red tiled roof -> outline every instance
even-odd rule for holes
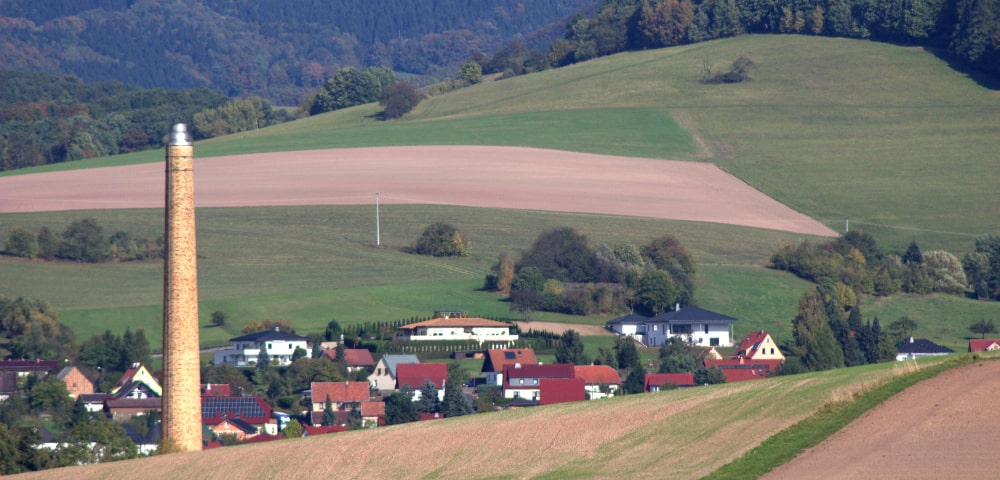
[[[706,367],[720,367],[726,378],[728,383],[766,378],[773,375],[777,368],[783,362],[780,360],[751,360],[743,358],[737,359],[726,359],[718,360],[706,359],[704,362]]]
[[[230,384],[201,384],[201,396],[222,396],[226,397],[231,396],[231,388]]]
[[[335,433],[347,431],[347,426],[305,426],[304,430],[307,436]]]
[[[370,396],[368,382],[311,382],[311,397],[312,403],[325,403],[328,395],[332,403],[355,402],[361,402],[367,400]]]
[[[246,438],[245,443],[258,443],[279,440],[283,440],[287,438],[282,435],[276,435],[261,434]]]
[[[991,351],[996,350],[1000,350],[1000,339],[971,339],[969,345],[969,352]]]
[[[540,380],[539,399],[539,405],[545,405],[586,400],[586,396],[584,380],[579,378],[544,378]]]
[[[36,359],[32,360],[10,360],[0,361],[0,370],[20,372],[29,372],[46,371],[51,373],[57,370],[59,362],[56,360],[47,360]]]
[[[646,374],[645,379],[644,391],[649,392],[651,387],[660,387],[665,384],[672,384],[680,387],[693,386],[694,384],[694,375],[691,373],[659,373],[655,374]]]
[[[536,365],[521,365],[518,369],[513,365],[505,365],[503,371],[505,384],[510,378],[575,378],[575,370],[573,364],[538,364]]]
[[[447,365],[443,363],[424,363],[422,364],[401,364],[397,365],[396,377],[397,379],[397,390],[407,385],[414,390],[419,390],[429,378],[438,389],[443,389],[447,376]]]
[[[527,348],[518,348],[516,349],[493,349],[487,350],[486,358],[481,371],[484,373],[493,372],[502,372],[504,366],[518,363],[523,365],[538,364],[533,349]]]
[[[400,329],[411,330],[420,327],[511,327],[512,324],[480,318],[435,318],[435,319],[409,324],[399,327]]]
[[[375,362],[369,350],[365,349],[344,349],[344,361],[347,366],[351,367],[374,366]]]
[[[157,410],[161,409],[162,399],[158,397],[149,397],[138,399],[126,398],[110,398],[105,401],[105,406],[109,409],[126,409],[143,408],[151,410]]]
[[[202,445],[202,449],[205,450],[209,449],[220,448],[224,446],[221,441],[212,441],[210,442],[203,442]]]
[[[438,420],[445,418],[445,415],[442,413],[421,413],[420,416],[419,421]]]
[[[760,345],[770,335],[762,330],[760,331],[755,331],[748,334],[743,340],[737,349],[737,356],[745,356],[751,358],[753,357]]]
[[[385,406],[384,402],[362,402],[361,405],[361,413],[363,417],[381,417],[385,415]]]
[[[586,385],[621,385],[621,380],[619,374],[615,369],[607,365],[591,365],[581,366],[579,365],[574,367],[575,378],[579,378],[583,379]]]

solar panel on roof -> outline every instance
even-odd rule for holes
[[[254,397],[206,397],[202,407],[202,416],[206,418],[211,418],[224,413],[227,417],[236,418],[259,417],[265,416],[266,413]]]
[[[505,359],[509,360],[513,360],[516,359],[516,356],[514,352],[504,352]]]

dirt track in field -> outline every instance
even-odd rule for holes
[[[390,204],[438,204],[617,215],[712,222],[826,236],[836,235],[831,229],[777,202],[710,163],[668,161],[513,147],[449,146],[365,148],[252,154],[198,159],[196,145],[196,204],[200,207],[373,204],[378,191],[380,202]],[[164,201],[164,164],[149,164],[15,176],[0,178],[0,213],[97,209],[162,208]]]
[[[934,378],[915,385],[871,410],[819,445],[761,478],[772,480],[835,479],[946,479],[997,478],[997,443],[1000,433],[1000,361],[987,361],[947,371]]]

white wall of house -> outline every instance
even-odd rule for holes
[[[407,340],[416,341],[439,340],[475,340],[480,342],[489,341],[513,341],[518,339],[518,335],[510,333],[509,327],[465,327],[467,328],[447,326],[449,327],[429,327],[417,329],[412,332]]]
[[[601,391],[601,385],[585,385],[585,391],[589,399],[594,400],[604,398],[608,398],[613,397],[617,394],[619,386],[613,384],[607,386],[608,394]]]
[[[239,366],[247,366],[256,364],[262,348],[265,349],[271,361],[281,366],[289,366],[292,362],[292,358],[296,349],[300,348],[309,352],[307,341],[281,341],[251,342],[238,342],[228,349],[214,351],[214,361],[215,365],[228,364]]]
[[[667,323],[648,323],[646,327],[645,338],[639,340],[648,346],[660,346],[670,337],[680,336],[691,341],[694,345],[707,347],[712,346],[733,346],[733,341],[729,331],[729,324],[700,324],[696,323],[688,324],[690,331],[686,327],[678,329],[678,325],[671,325]]]

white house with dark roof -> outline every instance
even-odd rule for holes
[[[721,346],[733,346],[733,325],[737,319],[696,307],[686,307],[682,308],[678,306],[675,310],[650,317],[634,314],[614,319],[608,323],[609,329],[621,335],[631,336],[647,346],[660,346],[671,337],[681,337],[695,345],[708,347]]]
[[[267,330],[229,339],[234,344],[223,350],[219,350],[214,353],[214,361],[215,365],[228,364],[241,367],[255,365],[260,355],[261,349],[265,350],[271,362],[281,366],[291,365],[294,353],[299,347],[309,353],[308,338],[280,331],[277,327],[273,330]]]
[[[945,355],[956,353],[952,349],[936,344],[929,340],[925,339],[915,339],[911,336],[907,342],[898,345],[896,359],[898,361],[914,359],[923,357]]]

